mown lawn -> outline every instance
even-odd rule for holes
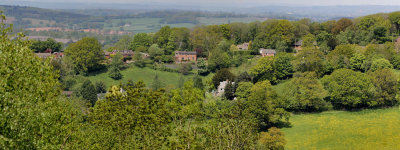
[[[167,88],[174,88],[178,87],[180,78],[181,78],[181,74],[173,72],[168,72],[155,70],[148,68],[147,67],[143,68],[136,67],[132,65],[132,66],[126,69],[121,71],[122,76],[124,77],[120,80],[115,80],[111,79],[108,75],[108,72],[98,74],[94,76],[88,76],[88,79],[92,81],[94,83],[100,81],[102,81],[106,83],[107,87],[109,87],[113,85],[118,85],[121,83],[127,83],[129,79],[135,82],[140,80],[144,81],[147,86],[150,86],[153,81],[156,74],[158,75],[160,82],[161,80],[166,87]],[[185,75],[183,77],[186,81],[193,78],[195,76],[193,75]],[[203,79],[204,84],[205,83],[205,79]]]
[[[287,142],[286,149],[332,149],[336,150],[347,149],[358,149],[362,150],[369,149],[377,149],[381,150],[385,149],[390,150],[400,149],[400,110],[398,106],[394,108],[371,110],[365,110],[356,112],[338,111],[331,111],[314,114],[308,114],[294,115],[289,119],[293,126],[290,128],[283,128],[282,130],[285,134]]]

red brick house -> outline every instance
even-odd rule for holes
[[[276,55],[276,51],[272,49],[265,49],[261,48],[259,51],[261,56],[263,57],[268,56],[275,56]]]
[[[176,51],[175,54],[175,62],[179,63],[184,62],[198,61],[197,60],[197,52],[195,51]]]

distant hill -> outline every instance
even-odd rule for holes
[[[90,16],[88,15],[74,13],[48,9],[39,8],[22,6],[12,6],[0,5],[0,10],[2,10],[6,16],[10,16],[14,17],[18,19],[25,18],[39,19],[44,20],[49,20],[62,23],[74,23],[78,22],[82,20],[86,20],[90,18]]]

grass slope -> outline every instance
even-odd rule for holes
[[[155,70],[145,67],[147,68],[142,68],[136,67],[132,65],[132,66],[120,72],[123,76],[123,79],[119,80],[114,80],[109,77],[107,72],[95,75],[96,76],[89,76],[88,79],[92,81],[94,83],[100,81],[104,81],[108,88],[109,87],[113,85],[118,85],[121,83],[125,83],[129,80],[131,80],[135,82],[140,80],[144,81],[147,86],[151,85],[156,74],[158,75],[160,81],[162,81],[164,85],[168,88],[175,88],[178,86],[181,74],[177,73],[169,72]],[[187,76],[183,76],[185,80],[185,81],[191,79],[195,75],[185,75]],[[205,82],[204,79],[203,82]]]
[[[285,135],[287,142],[286,149],[364,149],[400,149],[400,111],[399,107],[387,109],[367,110],[356,112],[335,111],[331,111],[315,114],[309,114],[293,115],[290,119],[292,124],[292,128],[285,128],[281,130],[285,133]]]

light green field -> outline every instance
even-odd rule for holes
[[[156,74],[158,75],[160,81],[162,81],[164,85],[168,88],[172,89],[178,87],[180,78],[182,76],[178,73],[168,72],[155,70],[145,67],[146,68],[141,68],[133,66],[131,67],[126,69],[120,72],[123,76],[124,77],[120,80],[114,80],[109,77],[107,72],[105,73],[98,74],[95,76],[88,76],[88,79],[92,81],[94,83],[100,81],[102,81],[109,87],[113,85],[118,85],[121,83],[127,83],[129,79],[135,82],[140,80],[144,81],[147,86],[150,86]],[[185,81],[193,78],[194,75],[186,75],[182,77],[186,80]],[[203,78],[203,82],[205,83],[205,81]]]
[[[335,111],[331,111],[315,114],[308,114],[294,115],[289,119],[292,124],[292,128],[284,128],[281,130],[285,133],[285,137],[287,141],[286,149],[316,149],[320,150],[324,149],[343,150],[353,149],[360,150],[372,149],[381,150],[393,150],[400,149],[400,110],[398,106],[394,108],[371,110],[367,110],[356,112]]]

